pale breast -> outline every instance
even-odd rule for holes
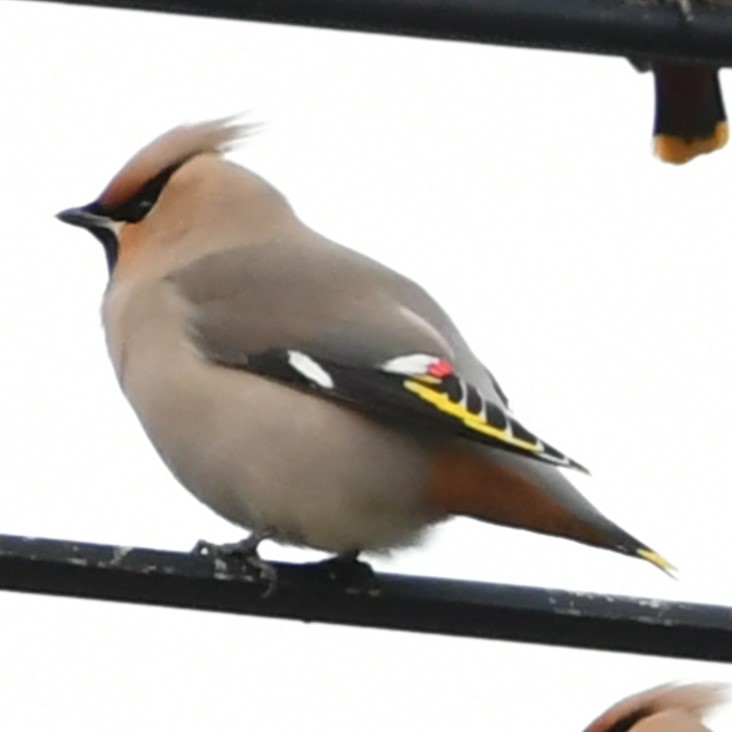
[[[225,518],[244,527],[273,529],[282,540],[337,552],[363,548],[381,549],[412,542],[421,529],[437,518],[425,499],[429,453],[424,438],[378,423],[343,406],[240,370],[214,365],[197,352],[187,334],[188,306],[169,285],[159,282],[112,290],[105,303],[104,318],[110,353],[124,391],[156,449],[180,482],[203,502]]]

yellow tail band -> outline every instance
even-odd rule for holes
[[[676,567],[659,554],[649,549],[638,549],[636,552],[637,556],[644,559],[673,577],[673,572],[677,571]]]

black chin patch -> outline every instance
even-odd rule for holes
[[[119,244],[115,233],[111,230],[105,227],[91,227],[89,230],[100,242],[103,246],[110,276],[117,262],[119,254]]]

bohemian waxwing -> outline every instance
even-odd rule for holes
[[[109,352],[122,388],[163,460],[184,486],[219,515],[251,531],[248,550],[264,537],[345,555],[411,544],[427,526],[455,514],[562,537],[646,559],[664,570],[671,566],[661,557],[599,513],[557,469],[582,467],[523,427],[509,411],[507,399],[490,372],[476,358],[445,312],[416,284],[379,263],[328,240],[303,224],[280,192],[257,175],[221,157],[249,128],[223,120],[172,129],[136,154],[92,204],[58,213],[61,221],[86,228],[103,244],[111,276],[102,309]]]
[[[666,163],[683,164],[702,154],[713,152],[723,147],[727,142],[729,133],[717,67],[700,64],[683,64],[635,59],[630,60],[641,71],[653,71],[655,95],[655,115],[653,128],[654,150],[657,156]],[[703,3],[698,0],[672,0],[677,6],[684,21],[693,27],[697,10],[702,7],[708,12],[716,12],[715,6],[732,5],[732,0],[713,0]],[[640,0],[628,0],[636,3]]]
[[[725,701],[728,695],[726,686],[719,684],[692,684],[683,686],[665,685],[648,690],[620,701],[606,711],[586,728],[583,732],[710,732],[701,719],[714,707]]]

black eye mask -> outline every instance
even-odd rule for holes
[[[100,207],[99,213],[104,215],[116,221],[124,221],[134,223],[144,219],[157,201],[164,187],[174,172],[183,164],[179,162],[167,167],[143,185],[131,198],[112,208]]]

